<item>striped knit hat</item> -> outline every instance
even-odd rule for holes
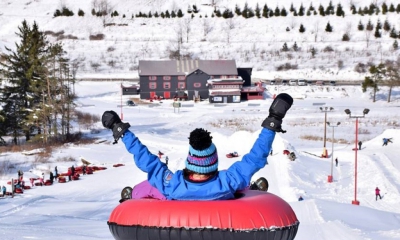
[[[201,128],[197,128],[190,133],[189,140],[189,153],[186,162],[186,168],[191,171],[202,174],[212,173],[218,169],[218,158],[217,151],[215,146],[212,142],[212,138],[209,132]]]

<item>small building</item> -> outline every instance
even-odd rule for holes
[[[183,92],[187,99],[193,99],[196,95],[201,99],[209,99],[209,89],[206,82],[210,79],[215,79],[238,78],[238,71],[234,60],[164,60],[160,61],[140,60],[139,65],[140,99],[154,99],[159,98],[170,99]]]
[[[242,100],[260,100],[264,99],[264,96],[263,96],[265,89],[260,81],[251,86],[246,86],[242,88],[241,93]]]
[[[241,77],[237,78],[217,79],[210,79],[207,84],[209,88],[209,102],[212,103],[237,103],[241,102],[241,91],[244,81]]]
[[[136,95],[140,94],[140,87],[137,85],[124,86],[121,82],[121,87],[122,95]]]

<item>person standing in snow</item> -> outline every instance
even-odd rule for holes
[[[6,188],[3,184],[2,188],[2,192],[4,198],[6,195]]]
[[[54,171],[54,177],[56,181],[58,177],[58,171],[57,166],[55,166]]]
[[[303,201],[304,200],[302,196],[301,195],[298,199],[298,201]]]
[[[167,155],[165,159],[165,164],[168,165],[168,164],[169,159]]]
[[[362,142],[360,141],[358,142],[359,150],[361,150]]]
[[[338,164],[338,158],[336,156],[335,161],[335,165],[337,168]]]
[[[137,167],[148,174],[147,178],[148,180],[136,185],[132,191],[132,198],[138,198],[153,197],[161,199],[176,200],[214,200],[233,199],[236,191],[245,189],[249,187],[252,176],[267,164],[267,160],[277,131],[285,133],[281,126],[283,119],[293,103],[293,98],[289,95],[285,93],[280,93],[274,100],[269,109],[269,115],[261,124],[262,128],[260,134],[249,153],[245,154],[241,160],[234,163],[226,170],[218,170],[218,158],[217,149],[212,140],[211,133],[204,129],[200,128],[196,128],[190,133],[189,140],[189,153],[185,162],[186,167],[173,173],[165,163],[161,162],[158,156],[151,153],[145,145],[143,145],[135,134],[129,130],[130,123],[123,123],[115,111],[104,111],[102,118],[102,123],[105,128],[112,130],[115,144],[121,138],[128,152],[132,154]]]
[[[380,189],[377,187],[376,186],[375,192],[376,198],[376,202],[378,198],[378,195],[381,200],[382,198],[380,194]]]

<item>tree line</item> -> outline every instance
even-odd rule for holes
[[[74,109],[73,101],[76,95],[70,90],[74,83],[74,77],[78,66],[70,63],[69,59],[65,58],[65,52],[62,45],[58,43],[50,44],[46,38],[44,32],[40,31],[36,21],[31,25],[24,20],[16,33],[21,42],[15,44],[15,50],[6,47],[7,52],[3,57],[4,61],[0,62],[0,137],[7,135],[12,136],[12,141],[15,145],[20,143],[19,138],[24,135],[26,141],[30,141],[34,132],[37,139],[45,143],[51,140],[64,141],[70,137],[71,115]]]

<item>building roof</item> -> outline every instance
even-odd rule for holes
[[[184,75],[188,75],[194,71],[201,70],[209,75],[236,75],[238,74],[235,60],[164,60],[160,61],[144,60],[139,60],[139,76],[151,76],[162,75],[167,76]]]
[[[241,95],[241,93],[239,89],[235,90],[236,89],[220,89],[216,90],[209,90],[209,92],[210,96],[227,95]]]
[[[253,86],[249,87],[244,87],[242,88],[242,92],[264,92],[265,90],[265,88],[257,86]]]

